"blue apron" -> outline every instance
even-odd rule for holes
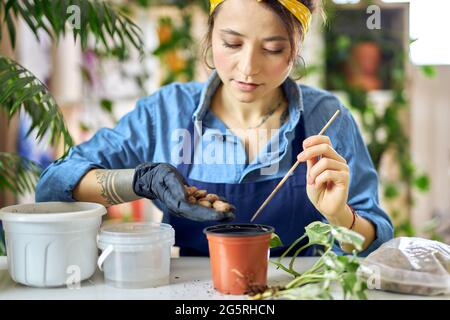
[[[301,163],[255,220],[255,223],[273,226],[285,246],[277,248],[271,250],[271,256],[279,256],[293,242],[303,234],[305,226],[314,221],[323,220],[323,216],[317,211],[310,201],[306,193],[306,163]],[[193,180],[187,177],[193,161],[187,164],[183,162],[176,167],[185,178],[188,184],[223,197],[237,208],[235,212],[236,218],[231,223],[249,223],[252,216],[277,185],[282,178],[271,179],[265,181],[237,183],[212,183]],[[175,245],[180,247],[180,256],[208,256],[208,246],[207,239],[203,232],[203,228],[220,223],[216,221],[210,222],[198,222],[168,214],[162,205],[164,213],[164,222],[170,223],[175,230]],[[293,143],[292,164],[296,162],[298,154],[303,150],[302,143],[305,137],[303,117],[301,117],[296,127],[295,136]],[[191,140],[191,158],[194,154],[194,122],[190,123],[189,129]],[[313,246],[308,250],[304,250],[301,255],[311,255],[315,254]],[[306,243],[302,242],[297,247]]]

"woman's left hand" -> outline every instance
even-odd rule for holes
[[[348,196],[349,183],[350,179],[349,170],[346,160],[333,149],[330,139],[326,136],[320,135],[315,135],[304,140],[303,145],[303,151],[296,158],[302,162],[307,161],[307,193],[310,200],[317,210],[331,222],[339,219],[339,215],[344,214],[346,211]],[[319,161],[318,157],[321,157]]]

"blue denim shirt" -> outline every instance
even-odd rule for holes
[[[291,143],[296,125],[300,119],[304,122],[306,136],[316,135],[338,108],[342,112],[326,131],[336,151],[347,160],[350,170],[349,204],[363,217],[371,221],[376,229],[376,240],[360,255],[366,255],[393,237],[393,227],[391,221],[379,205],[378,194],[378,177],[365,144],[355,121],[350,113],[335,96],[329,92],[297,84],[289,77],[283,84],[283,90],[288,101],[289,119],[272,137],[260,154],[249,163],[244,147],[236,135],[229,131],[224,123],[209,110],[211,100],[221,81],[215,71],[205,83],[194,82],[186,83],[176,83],[165,86],[152,95],[139,99],[135,109],[123,117],[113,129],[102,128],[88,141],[70,149],[67,157],[57,160],[43,171],[36,189],[36,201],[75,201],[71,193],[80,179],[90,170],[94,168],[115,169],[132,168],[143,162],[164,162],[176,165],[190,155],[186,153],[186,130],[190,121],[194,121],[198,142],[194,154],[194,163],[189,174],[189,178],[206,182],[227,183],[244,183],[276,178],[284,176],[291,166]]]

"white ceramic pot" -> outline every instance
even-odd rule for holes
[[[0,218],[3,222],[8,259],[8,270],[13,280],[25,285],[40,287],[52,287],[75,283],[91,277],[95,271],[98,254],[96,239],[101,222],[101,216],[106,213],[106,208],[100,204],[83,202],[66,203],[60,202],[45,202],[10,206],[0,210]]]

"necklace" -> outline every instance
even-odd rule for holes
[[[263,118],[259,124],[255,126],[247,127],[247,129],[254,129],[258,128],[264,124],[274,113],[278,108],[282,105],[283,99],[280,99],[280,100],[276,106],[270,110],[269,111]]]

